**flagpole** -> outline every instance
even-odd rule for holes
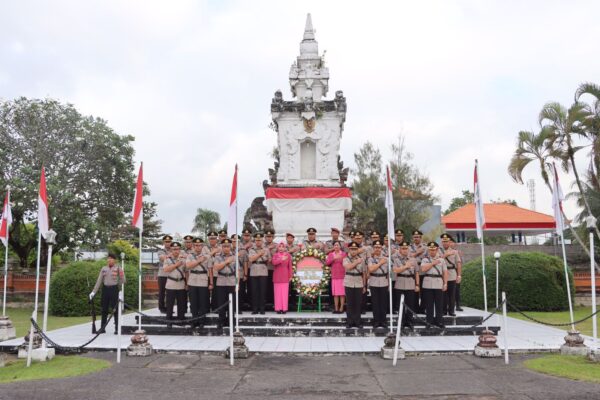
[[[37,321],[38,305],[39,290],[40,270],[40,263],[41,243],[42,237],[41,232],[38,227],[38,242],[37,251],[36,274],[35,293],[34,308],[34,312],[36,316]]]
[[[571,327],[573,331],[575,331],[574,318],[570,286],[567,263],[565,247],[563,231],[561,229],[560,235],[563,258],[564,270],[566,282],[567,291],[568,295],[568,300],[570,316]],[[594,290],[594,288],[591,289]]]
[[[139,229],[139,265],[138,288],[138,308],[139,313],[138,320],[138,330],[142,330],[142,318],[141,314],[142,310],[142,229]]]
[[[393,301],[392,292],[393,288],[392,287],[392,265],[391,260],[392,256],[391,249],[391,239],[388,232],[388,270],[389,292],[389,306],[390,332],[393,332]],[[389,233],[389,227],[388,230]]]
[[[9,242],[9,234],[8,215],[4,215],[5,212],[8,212],[8,208],[10,204],[10,186],[7,189],[8,192],[7,197],[7,207],[3,211],[2,218],[6,220],[6,241],[5,250],[4,271],[3,294],[3,308],[2,315],[6,316],[7,287],[8,271],[8,264]]]
[[[236,250],[236,255],[235,253],[236,261],[236,271],[235,269],[236,278],[235,297],[236,295],[235,308],[235,316],[236,332],[239,332],[239,289],[240,285],[239,278],[239,251],[240,241],[238,235],[238,198],[239,200],[237,177],[238,168],[236,163],[236,168],[235,172],[236,178],[236,185],[235,189],[236,193],[235,208],[235,220],[236,224],[235,228]]]
[[[485,263],[484,241],[483,229],[482,228],[481,237],[481,247],[482,269],[483,282],[484,300],[484,309],[486,315],[488,313],[487,294],[487,284],[486,280]],[[487,329],[488,325],[486,320],[486,324],[485,326],[487,331]]]

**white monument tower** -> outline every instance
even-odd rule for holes
[[[293,101],[284,101],[281,90],[276,92],[271,104],[272,126],[277,133],[278,145],[278,160],[275,164],[275,168],[269,170],[271,182],[266,185],[266,199],[265,204],[273,219],[273,227],[279,237],[288,232],[303,237],[308,226],[316,228],[319,236],[329,236],[331,226],[343,230],[345,213],[351,209],[351,191],[345,186],[348,170],[339,159],[339,150],[346,112],[346,101],[342,91],[336,91],[334,100],[325,100],[328,90],[329,71],[325,64],[324,57],[320,56],[310,14],[308,13],[303,38],[300,44],[300,54],[290,68],[289,80]]]

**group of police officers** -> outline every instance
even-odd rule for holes
[[[394,239],[389,244],[387,233],[382,239],[378,232],[372,232],[367,239],[361,230],[350,232],[348,241],[341,240],[339,228],[331,228],[331,239],[324,242],[317,240],[317,230],[309,227],[305,241],[297,242],[294,234],[286,233],[285,240],[287,251],[292,255],[304,248],[312,247],[321,250],[327,254],[334,250],[334,244],[339,243],[346,255],[343,261],[347,322],[347,328],[363,328],[362,315],[366,312],[367,293],[370,292],[374,327],[385,327],[385,320],[389,307],[389,286],[388,253],[391,248],[393,311],[397,311],[401,294],[405,299],[404,324],[411,329],[413,325],[413,311],[425,313],[428,324],[442,327],[442,315],[455,316],[455,310],[462,311],[459,304],[462,261],[452,237],[445,233],[441,235],[441,247],[435,242],[423,243],[421,231],[412,231],[412,241],[406,240],[401,229],[396,230]],[[159,251],[158,285],[159,289],[159,310],[173,320],[173,308],[177,306],[176,319],[183,320],[189,303],[194,327],[202,328],[206,320],[205,315],[211,310],[218,310],[219,318],[217,327],[221,329],[228,319],[228,295],[236,290],[236,264],[240,281],[240,311],[249,301],[252,314],[265,314],[265,304],[273,302],[273,267],[270,260],[277,250],[274,231],[270,229],[252,234],[249,229],[244,229],[241,236],[228,236],[225,230],[208,232],[206,244],[202,238],[185,235],[182,244],[173,240],[172,236],[166,234],[162,239],[164,248]],[[234,256],[239,242],[237,264]]]

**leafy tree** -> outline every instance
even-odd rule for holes
[[[52,99],[28,99],[23,97],[10,101],[0,101],[0,162],[3,167],[0,173],[0,187],[11,186],[11,195],[14,202],[10,244],[19,257],[22,268],[26,266],[29,253],[36,245],[37,235],[25,235],[24,231],[27,224],[37,221],[37,202],[40,171],[42,166],[46,167],[49,210],[52,228],[57,232],[57,249],[73,247],[69,239],[72,233],[84,229],[84,243],[93,240],[93,233],[98,231],[97,237],[103,242],[107,241],[110,232],[124,221],[125,211],[131,208],[134,185],[132,136],[117,134],[103,119],[81,115],[72,104],[64,104]]]
[[[474,202],[474,193],[468,190],[463,190],[461,196],[452,198],[449,207],[444,212],[444,216],[466,205]]]
[[[382,159],[380,151],[369,142],[366,142],[354,156],[356,167],[353,171],[355,177],[352,184],[353,188],[353,203],[354,225],[366,230],[375,230],[381,228],[378,223],[381,218],[381,214],[385,215],[384,199],[383,195],[385,188],[383,180],[382,165]]]
[[[217,230],[220,225],[220,217],[218,212],[211,210],[202,208],[198,208],[197,213],[194,219],[194,224],[192,228],[192,232],[202,233],[205,234],[211,230]]]

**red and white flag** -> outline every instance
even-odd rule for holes
[[[138,228],[141,232],[143,229],[143,163],[142,163],[139,170],[136,187],[133,205],[132,216],[132,225]]]
[[[394,236],[394,230],[395,232],[394,224],[395,214],[394,210],[393,191],[393,187],[391,179],[390,171],[389,166],[386,168],[387,178],[386,197],[385,202],[385,206],[387,210],[387,221],[388,237],[390,241]]]
[[[45,168],[42,166],[40,181],[38,201],[38,229],[40,234],[45,238],[47,233],[49,230],[49,225],[48,204],[46,187]]]
[[[564,229],[563,210],[562,203],[564,199],[564,196],[560,185],[556,167],[553,163],[553,201],[552,207],[553,207],[555,221],[556,223],[556,233],[562,236]]]
[[[484,209],[480,191],[480,185],[478,177],[478,163],[475,159],[474,180],[474,192],[475,214],[476,224],[477,236],[480,240],[483,236],[483,231],[485,227],[485,222]]]
[[[8,190],[4,202],[0,224],[0,239],[5,246],[8,247],[9,227],[12,222],[12,215],[10,205],[10,190]]]
[[[230,201],[228,222],[227,225],[228,235],[230,236],[237,233],[237,206],[238,202],[237,195],[237,177],[238,167],[236,163],[235,170],[232,185]]]

